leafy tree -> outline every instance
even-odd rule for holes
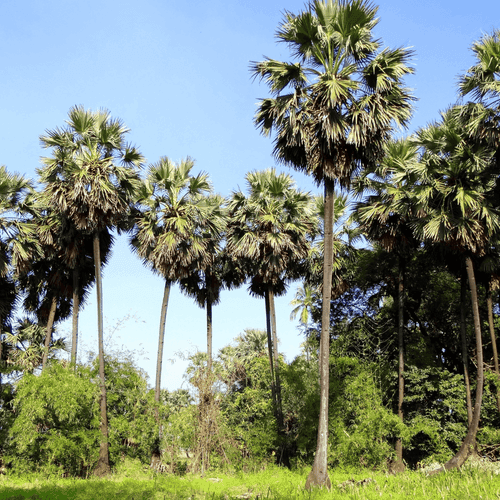
[[[97,475],[105,475],[109,473],[108,429],[106,411],[106,389],[104,367],[102,286],[101,271],[100,234],[109,228],[126,229],[134,192],[138,182],[137,168],[143,164],[143,157],[137,149],[125,142],[125,137],[129,130],[119,119],[112,119],[108,111],[102,110],[94,112],[76,106],[70,109],[66,128],[47,131],[47,135],[39,137],[44,148],[52,148],[53,158],[42,158],[45,167],[39,172],[50,206],[64,217],[70,219],[78,231],[93,235],[93,251],[97,297],[97,301],[101,394],[101,421],[102,441],[100,447],[99,465],[95,471]]]
[[[298,16],[285,11],[284,19],[277,32],[278,40],[285,42],[298,62],[286,63],[270,59],[254,64],[252,68],[254,75],[266,80],[274,96],[261,101],[256,117],[256,125],[267,135],[275,128],[275,141],[274,154],[277,160],[312,175],[314,179],[325,186],[325,240],[322,325],[320,353],[321,383],[320,424],[318,430],[318,442],[315,463],[306,485],[330,486],[327,470],[329,313],[333,256],[333,197],[335,181],[347,188],[354,171],[381,158],[383,144],[389,137],[394,123],[405,125],[410,116],[412,96],[402,83],[402,78],[413,71],[407,65],[411,52],[405,49],[380,49],[380,42],[372,35],[377,22],[375,6],[363,0],[314,0]]]
[[[99,387],[91,381],[89,370],[81,367],[75,371],[58,363],[53,363],[39,376],[27,374],[19,382],[13,404],[16,415],[15,421],[10,430],[10,449],[6,459],[11,462],[17,471],[22,472],[33,470],[40,470],[59,474],[68,473],[72,475],[87,475],[98,460],[97,446],[99,441],[99,414],[95,407],[99,396]]]

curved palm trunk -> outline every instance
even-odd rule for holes
[[[470,386],[470,381],[468,363],[468,350],[466,332],[466,316],[465,312],[466,302],[466,286],[467,276],[466,269],[463,268],[461,283],[460,310],[460,327],[461,335],[462,357],[464,373],[464,381],[466,389],[466,398],[467,408],[468,424],[470,427],[472,420],[472,402]]]
[[[155,401],[159,404],[160,400],[161,386],[161,378],[162,366],[163,354],[166,320],[168,305],[169,297],[171,285],[170,281],[165,280],[165,284],[161,312],[159,332],[158,354],[157,359],[156,377],[155,386]],[[157,414],[158,416],[158,409]]]
[[[467,434],[459,450],[454,457],[447,462],[442,468],[432,472],[434,474],[460,467],[465,461],[474,448],[476,436],[479,425],[480,413],[482,401],[484,379],[483,366],[482,338],[481,331],[478,301],[476,284],[472,260],[468,255],[466,261],[467,274],[470,286],[476,343],[477,357],[477,377],[476,396],[472,420],[469,426]]]
[[[93,247],[95,270],[97,301],[98,329],[99,365],[99,373],[101,393],[100,403],[101,419],[101,438],[99,458],[95,472],[95,476],[102,476],[107,475],[111,472],[109,462],[108,424],[107,417],[107,395],[105,382],[104,361],[103,330],[103,307],[102,288],[101,265],[100,250],[99,233],[95,232],[93,239]]]
[[[73,271],[73,304],[72,327],[72,340],[71,359],[71,363],[76,366],[77,353],[78,331],[79,310],[80,306],[79,295],[79,272],[77,267]]]
[[[331,488],[331,483],[327,469],[328,425],[329,381],[330,304],[331,300],[333,261],[333,228],[334,206],[334,181],[325,178],[325,227],[323,283],[322,312],[322,323],[320,343],[319,365],[320,371],[320,408],[317,445],[313,467],[306,481],[306,488],[309,489],[314,486]]]
[[[495,331],[494,327],[493,310],[492,289],[491,276],[488,285],[487,303],[488,315],[488,320],[491,342],[493,351],[494,369],[498,380],[497,385],[497,408],[500,413],[500,373],[497,347]]]
[[[51,306],[47,323],[46,330],[46,334],[44,347],[44,352],[42,360],[42,371],[44,370],[48,359],[48,354],[52,337],[52,333],[55,316],[56,311],[57,307],[57,298],[55,295],[52,299]]]
[[[266,289],[265,296],[266,320],[266,327],[268,343],[268,351],[270,367],[271,377],[271,390],[272,394],[273,408],[276,418],[277,418],[277,401],[275,381],[273,347],[272,334],[270,304],[269,297],[269,293]]]
[[[403,410],[404,392],[404,284],[405,264],[403,256],[399,256],[398,290],[398,345],[399,349],[398,362],[398,416],[402,423],[404,418]],[[402,440],[399,437],[396,442],[396,462],[395,466],[397,471],[404,471]]]

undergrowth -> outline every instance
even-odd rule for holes
[[[282,500],[365,499],[408,499],[477,499],[500,500],[500,475],[492,471],[470,467],[430,477],[422,472],[410,471],[397,476],[366,470],[330,470],[332,491],[318,489],[310,491],[303,489],[309,469],[291,471],[273,466],[258,472],[223,473],[209,472],[205,476],[190,474],[182,476],[155,473],[136,461],[129,460],[106,479],[71,479],[45,478],[38,476],[0,477],[0,500],[22,500],[29,497],[33,500],[78,499],[84,500],[105,499],[203,500],[270,499]]]

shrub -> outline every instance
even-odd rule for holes
[[[10,430],[6,461],[11,463],[18,472],[31,471],[38,471],[50,473],[78,475],[86,475],[96,462],[98,458],[100,432],[97,405],[99,394],[98,388],[91,380],[89,368],[79,367],[75,370],[71,367],[65,367],[59,363],[55,362],[48,365],[40,376],[26,374],[19,382],[13,403],[16,418]]]

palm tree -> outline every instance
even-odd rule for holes
[[[265,298],[270,366],[273,386],[274,405],[279,428],[283,427],[279,373],[279,362],[274,297],[285,292],[287,282],[295,278],[295,270],[300,263],[306,260],[310,246],[307,235],[315,230],[311,199],[309,194],[298,191],[291,176],[281,173],[277,175],[274,169],[263,171],[249,172],[246,177],[249,193],[247,197],[240,191],[234,193],[229,205],[230,217],[227,236],[227,252],[245,266],[251,279],[249,290],[251,294]]]
[[[41,365],[46,350],[45,345],[46,329],[37,322],[25,318],[17,321],[12,329],[13,333],[5,332],[5,355],[7,368],[9,372],[26,373],[32,373]],[[67,349],[65,342],[60,338],[52,341],[49,350],[49,359],[59,351]]]
[[[490,34],[486,34],[472,45],[472,49],[476,62],[459,81],[459,88],[461,96],[471,95],[474,101],[481,102],[489,107],[499,109],[500,107],[500,29],[496,29]]]
[[[295,306],[290,315],[290,319],[293,320],[299,315],[299,320],[302,325],[307,325],[312,309],[313,309],[317,299],[317,291],[304,283],[303,287],[298,287],[294,298],[290,303],[290,305]]]
[[[1,396],[2,373],[5,366],[4,360],[5,356],[3,350],[3,335],[4,327],[8,326],[9,321],[16,301],[16,293],[10,265],[11,265],[12,247],[16,245],[16,239],[18,223],[18,219],[15,214],[21,210],[19,206],[22,197],[30,187],[30,183],[21,176],[9,173],[5,166],[0,166],[0,394]]]
[[[376,7],[364,0],[313,0],[298,16],[286,11],[277,33],[278,40],[286,43],[297,61],[288,63],[270,59],[252,65],[253,75],[266,80],[274,97],[261,100],[255,123],[267,136],[275,128],[274,155],[278,161],[309,174],[325,187],[325,240],[322,327],[320,346],[321,383],[320,388],[320,412],[317,447],[313,468],[305,486],[331,486],[327,471],[328,405],[329,382],[329,315],[333,258],[333,198],[335,182],[347,188],[354,172],[380,158],[384,142],[389,138],[394,124],[405,125],[410,117],[412,97],[402,83],[402,78],[413,71],[407,65],[411,52],[405,49],[380,49],[380,42],[373,35],[373,30],[378,23]]]
[[[361,193],[367,191],[371,193],[367,198],[357,204],[354,209],[354,216],[361,226],[369,240],[379,243],[386,251],[395,252],[398,256],[398,295],[397,299],[398,321],[398,415],[403,422],[404,378],[404,323],[405,291],[404,287],[406,263],[411,251],[416,249],[418,244],[413,235],[412,223],[414,218],[413,207],[410,202],[411,197],[408,191],[417,180],[414,175],[407,175],[418,162],[418,148],[412,140],[408,138],[387,143],[385,155],[379,164],[373,169],[367,169],[357,183],[356,190]],[[404,469],[402,441],[399,437],[396,441],[396,461],[393,466],[400,471]]]
[[[155,388],[155,400],[158,405],[160,401],[162,363],[166,320],[171,284],[188,276],[193,267],[205,268],[209,263],[209,240],[204,238],[202,222],[207,220],[203,214],[203,195],[209,193],[211,189],[207,174],[202,172],[195,176],[190,175],[194,162],[189,157],[176,164],[167,157],[162,157],[158,163],[149,166],[147,176],[135,195],[141,211],[136,216],[134,231],[131,240],[131,246],[144,263],[162,276],[165,280],[164,292],[161,310]],[[159,443],[153,451],[151,466],[155,467],[161,458]]]
[[[200,307],[206,308],[207,324],[207,369],[210,374],[212,368],[212,306],[218,304],[220,300],[220,292],[224,285],[230,283],[231,279],[227,274],[228,270],[225,261],[222,246],[222,241],[227,222],[227,215],[224,205],[224,199],[219,195],[211,195],[198,201],[203,210],[203,217],[199,223],[207,249],[201,260],[196,262],[187,276],[181,279],[179,283],[182,291],[193,298]]]
[[[112,119],[108,110],[89,111],[80,106],[76,106],[70,109],[66,128],[47,131],[47,135],[39,137],[44,148],[52,148],[53,157],[41,159],[44,166],[39,172],[49,204],[65,218],[71,220],[77,230],[92,235],[96,285],[99,347],[99,371],[101,391],[101,425],[102,439],[98,464],[95,471],[96,476],[110,473],[107,420],[106,408],[107,404],[104,368],[102,289],[100,241],[102,232],[114,228],[120,230],[126,227],[130,212],[133,194],[139,181],[138,170],[142,165],[144,158],[137,149],[125,142],[125,137],[129,130],[119,119]]]
[[[500,39],[500,30],[496,29],[490,34],[486,34],[479,40],[473,43],[472,48],[476,62],[459,81],[459,92],[462,97],[471,96],[475,102],[464,106],[464,117],[476,141],[483,143],[497,150],[495,154],[497,173],[500,166]],[[495,371],[500,379],[500,372],[496,339],[492,323],[491,286],[491,278],[488,284],[488,313],[494,360]],[[497,404],[500,412],[500,388],[497,392]]]
[[[444,242],[463,255],[466,267],[471,296],[477,356],[476,395],[472,421],[469,426],[467,434],[458,453],[444,465],[442,471],[462,466],[474,444],[479,422],[483,388],[483,363],[482,340],[473,257],[486,254],[491,236],[497,234],[500,228],[500,215],[496,201],[495,190],[497,175],[493,167],[495,151],[473,141],[467,132],[463,122],[460,118],[460,107],[443,112],[441,122],[433,124],[417,132],[417,142],[423,149],[421,161],[413,170],[420,180],[413,189],[414,203],[421,215],[416,222],[417,234],[425,241]]]
[[[187,276],[195,264],[208,263],[209,243],[200,227],[202,216],[202,195],[211,192],[207,173],[201,173],[196,176],[190,174],[195,163],[189,157],[176,164],[166,157],[162,157],[158,163],[149,166],[147,177],[136,194],[136,198],[141,208],[140,213],[136,218],[136,225],[131,240],[132,248],[143,261],[165,279],[165,285],[160,320],[159,341],[155,390],[155,400],[159,402],[165,327],[170,289],[173,283]]]

